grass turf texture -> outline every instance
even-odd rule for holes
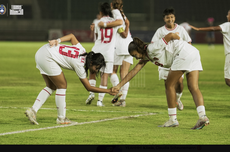
[[[68,83],[66,99],[67,105],[67,116],[70,120],[80,122],[87,122],[110,118],[148,113],[158,113],[154,115],[101,122],[68,127],[22,133],[2,136],[0,136],[0,144],[85,144],[89,145],[108,144],[132,144],[136,145],[157,144],[189,144],[193,145],[202,144],[230,144],[230,119],[229,107],[230,109],[229,95],[230,90],[224,81],[224,62],[225,58],[223,45],[215,45],[215,49],[210,49],[206,44],[202,45],[193,45],[200,51],[202,63],[204,71],[200,73],[199,85],[205,101],[206,113],[210,120],[210,125],[200,130],[190,130],[196,123],[198,119],[196,108],[191,95],[187,88],[186,76],[184,80],[184,91],[181,99],[184,105],[184,111],[177,111],[178,115],[179,127],[175,128],[160,128],[157,126],[163,124],[168,120],[166,96],[165,95],[164,82],[158,80],[158,67],[149,62],[130,83],[130,87],[126,101],[127,107],[115,107],[111,106],[111,102],[112,96],[106,94],[104,100],[105,107],[96,107],[97,98],[88,106],[85,105],[85,101],[88,96],[87,92],[77,76],[73,71],[63,70]],[[1,49],[0,62],[0,133],[10,132],[29,129],[57,126],[56,121],[57,115],[54,93],[41,108],[52,108],[50,109],[40,109],[37,114],[37,120],[39,125],[31,125],[24,114],[25,108],[32,106],[38,94],[45,86],[43,79],[35,65],[35,61],[34,57],[36,52],[45,42],[0,42]],[[85,47],[87,51],[91,50],[93,43],[80,43]],[[134,58],[134,63],[132,69],[137,62]],[[100,81],[98,77],[97,87]],[[112,87],[110,81],[108,87]]]

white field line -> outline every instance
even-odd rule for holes
[[[139,111],[113,111],[99,110],[89,110],[75,109],[65,109],[68,110],[74,111],[89,112],[104,112],[111,113],[109,112],[114,113],[112,112],[117,113],[147,113],[149,112],[145,112],[141,111],[143,112]],[[31,107],[4,107],[0,106],[0,109],[27,109]],[[58,110],[55,108],[41,108],[39,109],[50,110]]]
[[[115,120],[124,119],[138,117],[143,116],[156,115],[156,113],[147,113],[149,114],[144,114],[136,115],[126,116],[111,118],[99,120],[87,122],[83,122],[79,123],[78,122],[74,122],[70,124],[65,125],[61,125],[49,127],[40,128],[34,129],[30,129],[18,131],[8,132],[4,133],[0,133],[0,136],[15,134],[29,132],[35,131],[46,130],[50,129],[61,128],[73,126],[79,125],[90,124],[95,123],[108,121]]]

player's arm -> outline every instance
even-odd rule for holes
[[[71,34],[73,33],[69,34],[60,38],[56,40],[49,40],[50,47],[53,47],[55,45],[56,46],[61,42],[63,42],[70,41],[72,45],[75,45],[79,43],[79,42],[73,34]]]
[[[167,43],[171,40],[175,40],[175,39],[179,40],[180,38],[178,34],[174,33],[170,33],[168,34],[163,38]]]
[[[111,89],[113,90],[120,90],[120,88],[132,79],[145,65],[148,61],[149,60],[140,60],[140,62],[130,71],[120,83],[116,86]]]
[[[126,17],[125,24],[126,26],[125,31],[122,27],[118,29],[118,32],[122,38],[126,38],[127,37],[129,33],[129,29],[130,23],[128,19]]]
[[[123,24],[123,20],[122,19],[118,19],[112,22],[108,23],[107,23],[100,21],[98,24],[99,28],[110,28],[122,25]]]
[[[83,78],[85,79],[80,79],[81,83],[83,84],[87,91],[89,91],[97,93],[109,93],[111,95],[115,95],[119,92],[115,90],[112,92],[112,88],[108,89],[99,88],[91,86],[87,78]]]
[[[189,25],[191,28],[197,31],[221,31],[222,29],[221,30],[220,26],[204,27],[198,28],[191,25]]]

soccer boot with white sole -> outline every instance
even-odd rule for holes
[[[36,113],[33,108],[30,108],[25,111],[25,115],[27,116],[30,121],[31,124],[39,125],[39,124],[36,120]]]
[[[91,103],[94,99],[95,98],[95,94],[94,93],[90,93],[90,94],[86,101],[85,100],[86,105],[92,104]]]
[[[117,106],[124,107],[126,106],[126,104],[125,100],[121,100],[113,104],[113,106]]]
[[[175,127],[179,126],[179,122],[177,120],[173,120],[169,119],[164,125],[157,126],[160,127]]]
[[[182,104],[181,100],[177,100],[176,105],[177,103],[177,107],[179,110],[183,110],[184,109],[183,102]]]
[[[206,117],[208,116],[204,116],[204,117],[198,119],[197,123],[196,124],[193,128],[190,129],[194,130],[198,130],[201,129],[205,126],[209,125],[210,123],[208,118]]]
[[[57,124],[68,124],[72,123],[69,119],[65,117],[66,118],[62,118],[58,117],[56,121]]]
[[[98,100],[97,102],[97,106],[102,107],[105,105],[101,102],[103,101]]]
[[[116,103],[121,96],[122,96],[122,92],[120,91],[119,93],[115,95],[111,102],[112,104]]]

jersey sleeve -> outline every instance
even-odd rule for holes
[[[184,28],[185,27],[180,26],[181,30],[182,34],[181,32],[182,37],[181,37],[184,41],[189,42],[193,41],[191,39],[191,38],[188,33]]]
[[[112,9],[113,17],[116,21],[117,20],[119,19],[123,20],[123,18],[119,10],[118,9],[114,9],[113,11]]]
[[[161,38],[160,35],[160,29],[158,29],[155,33],[153,37],[152,38],[151,43],[155,43],[154,42],[159,40]]]
[[[226,33],[230,32],[230,26],[229,22],[225,22],[227,23],[224,23],[220,25],[219,25],[222,30],[222,33]]]

